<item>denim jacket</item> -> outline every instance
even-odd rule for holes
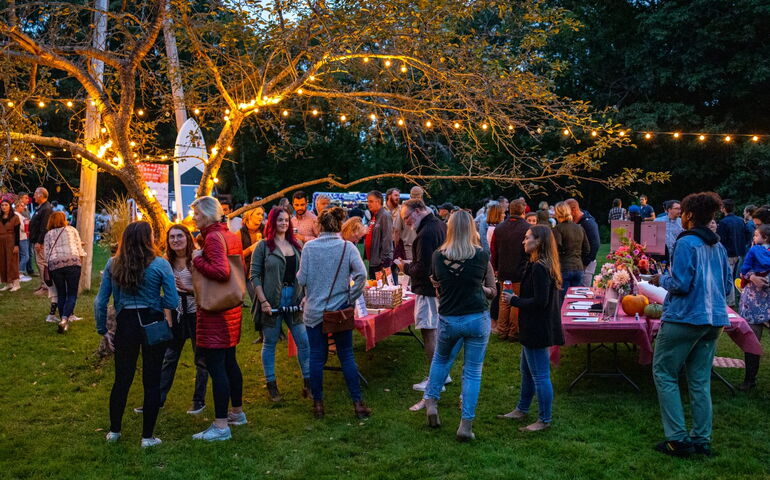
[[[122,290],[114,281],[111,276],[112,257],[107,263],[103,271],[99,292],[94,302],[97,333],[102,334],[107,332],[106,322],[109,299],[111,295],[117,315],[125,308],[150,308],[157,311],[165,309],[176,310],[179,300],[172,269],[168,261],[161,257],[156,257],[145,270],[143,280],[137,292],[133,293]]]
[[[662,321],[698,325],[729,326],[726,297],[732,287],[732,279],[726,251],[716,234],[703,226],[683,232],[678,238],[674,246],[671,272],[660,277],[660,285],[668,291],[664,304]]]

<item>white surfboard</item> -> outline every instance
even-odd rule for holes
[[[203,136],[200,128],[193,118],[189,118],[183,125],[177,136],[174,152],[175,159],[174,168],[174,201],[171,209],[175,211],[175,216],[178,221],[187,216],[190,204],[194,201],[197,189],[203,174],[204,162],[208,160],[208,154]]]

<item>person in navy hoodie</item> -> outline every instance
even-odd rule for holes
[[[724,199],[722,210],[724,217],[718,224],[717,231],[720,241],[727,251],[728,259],[731,269],[731,274],[733,278],[737,277],[741,262],[741,257],[745,256],[747,250],[745,234],[745,225],[742,219],[734,214],[735,203],[730,199]],[[727,300],[729,306],[735,306],[735,292],[732,288],[729,294]]]
[[[712,409],[710,390],[711,371],[717,340],[724,326],[729,325],[726,298],[732,287],[732,278],[725,248],[719,241],[719,236],[707,227],[722,206],[721,198],[713,191],[688,195],[682,202],[682,221],[685,231],[680,234],[674,246],[670,273],[654,276],[649,282],[664,288],[668,291],[664,304],[661,327],[656,342],[653,363],[653,374],[659,401],[663,426],[666,439],[655,446],[656,451],[670,455],[683,457],[695,454],[711,455]],[[690,431],[686,430],[678,378],[683,369],[686,373],[694,427]]]

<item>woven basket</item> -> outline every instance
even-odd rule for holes
[[[364,290],[364,296],[367,308],[378,309],[390,309],[394,308],[402,303],[402,289],[385,290],[374,288],[368,288]]]

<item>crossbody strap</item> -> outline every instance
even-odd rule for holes
[[[329,293],[327,297],[326,302],[324,309],[328,308],[328,304],[335,284],[339,274],[343,260],[344,260],[347,246],[347,241],[344,241],[344,244],[342,254],[336,270],[334,278],[329,290]]]
[[[60,231],[51,247],[47,253],[46,258],[46,263],[48,263],[50,256],[50,255],[58,242],[59,239],[66,228],[67,227],[62,227],[61,231]]]

